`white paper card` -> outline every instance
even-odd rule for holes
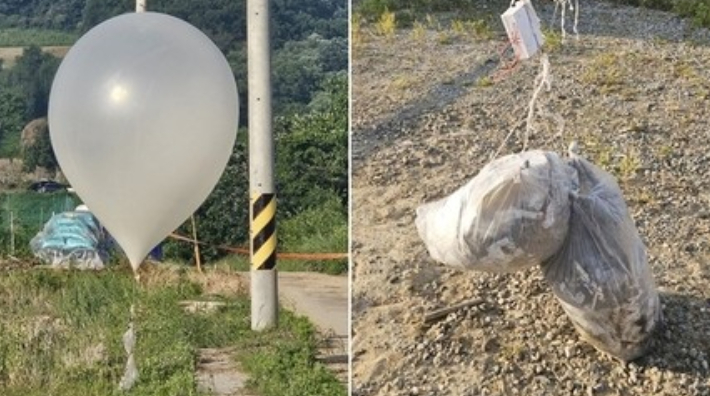
[[[528,0],[522,0],[517,2],[504,13],[501,17],[509,39],[514,49],[517,58],[521,60],[527,59],[531,57],[540,49],[544,42],[544,38],[541,32],[539,19],[536,14],[531,2]]]

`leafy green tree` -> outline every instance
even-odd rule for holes
[[[348,53],[347,42],[343,39],[324,39],[321,35],[313,34],[304,40],[287,42],[284,47],[275,52],[272,63],[274,106],[278,114],[286,114],[303,112],[307,104],[311,101],[312,97],[327,76],[328,72],[347,69]]]
[[[236,48],[228,53],[227,58],[236,80],[239,97],[240,119],[240,125],[247,125],[248,119],[248,91],[247,68],[247,49],[245,43],[240,43]]]
[[[57,58],[49,54],[45,53],[37,46],[30,46],[23,51],[23,55],[18,58],[16,64],[10,71],[8,78],[8,82],[10,86],[15,87],[22,93],[26,104],[26,110],[25,119],[27,120],[42,117],[46,115],[48,106],[49,94],[53,80],[60,62]]]
[[[330,96],[327,109],[309,113],[305,115],[295,115],[279,118],[276,123],[277,155],[276,169],[279,206],[282,216],[288,217],[307,209],[316,207],[324,203],[332,193],[338,196],[346,211],[348,192],[348,135],[347,77],[344,73],[333,77],[324,84],[324,89]]]
[[[347,13],[347,3],[341,0],[272,0],[272,13],[274,20],[273,26],[274,48],[278,48],[290,41],[298,41],[306,39],[311,34],[316,34],[327,39],[334,37],[346,37],[348,28]]]
[[[26,171],[32,172],[38,167],[42,167],[51,171],[56,170],[58,166],[55,154],[51,144],[49,132],[45,125],[44,130],[39,133],[36,139],[29,147],[25,147],[23,151],[23,162]]]
[[[82,32],[86,32],[98,24],[114,16],[135,10],[135,0],[86,0],[79,25]]]
[[[185,0],[150,0],[148,6],[151,10],[163,12],[185,20],[207,34],[223,52],[227,53],[237,47],[239,43],[246,40],[246,0],[205,0],[201,1]]]
[[[18,152],[20,135],[24,125],[26,111],[25,102],[20,93],[12,89],[0,86],[0,157],[12,157]]]

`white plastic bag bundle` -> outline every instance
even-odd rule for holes
[[[127,361],[123,376],[119,383],[119,389],[123,391],[129,391],[135,384],[138,379],[139,375],[136,363],[134,350],[136,343],[136,337],[134,325],[134,320],[135,314],[134,305],[131,305],[130,310],[130,318],[129,327],[122,337],[124,348],[127,354]]]
[[[633,360],[645,352],[651,334],[661,319],[660,303],[654,282],[647,262],[645,248],[630,216],[618,185],[611,175],[580,157],[573,155],[569,165],[577,172],[578,184],[570,198],[571,209],[568,236],[559,252],[542,265],[544,275],[567,314],[582,337],[598,349],[624,361]]]
[[[461,268],[494,272],[512,272],[539,264],[550,257],[560,248],[566,237],[569,217],[569,195],[572,183],[568,172],[569,168],[554,152],[530,151],[499,158],[485,166],[476,177],[451,195],[440,200],[422,205],[417,210],[416,227],[432,258],[444,264]]]

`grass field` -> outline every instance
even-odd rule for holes
[[[346,395],[346,390],[325,367],[315,362],[316,338],[312,325],[306,320],[281,309],[280,329],[258,333],[250,331],[249,300],[239,286],[239,279],[227,270],[202,277],[184,267],[154,266],[142,274],[141,285],[137,285],[127,267],[98,272],[23,270],[6,271],[0,278],[0,351],[0,394],[7,396],[72,395],[119,395],[117,385],[123,373],[126,357],[120,338],[127,327],[131,303],[136,305],[137,342],[135,351],[140,378],[130,395],[198,395],[194,375],[197,348],[234,346],[239,360],[252,379],[249,385],[260,396],[281,395],[317,396]],[[225,309],[214,313],[188,314],[178,305],[181,300],[200,300],[208,298],[226,303]]]
[[[11,252],[18,257],[30,257],[29,242],[43,227],[53,214],[73,209],[81,202],[75,195],[64,192],[42,194],[28,191],[21,191],[17,192],[8,192],[0,193],[0,257]],[[11,245],[14,241],[14,252]]]
[[[16,59],[21,56],[23,52],[25,47],[21,46],[15,47],[0,47],[0,61],[2,61],[2,68],[8,68],[12,67],[15,63]],[[43,46],[42,50],[56,57],[61,58],[65,56],[68,51],[70,47],[68,46]]]
[[[79,38],[78,34],[60,31],[8,28],[10,29],[0,29],[0,60],[3,68],[8,68],[13,66],[17,58],[21,56],[25,47],[34,45],[42,47],[44,51],[60,58],[64,56],[68,51],[70,46]]]
[[[79,38],[79,34],[62,31],[31,29],[8,28],[6,29],[0,29],[0,47],[24,47],[33,45],[40,46],[67,46],[71,45]]]

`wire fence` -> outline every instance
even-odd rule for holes
[[[67,192],[41,193],[20,191],[22,192],[0,192],[0,257],[9,256],[15,256],[22,257],[30,254],[29,241],[43,228],[45,223],[55,214],[73,210],[81,202],[75,195]]]

